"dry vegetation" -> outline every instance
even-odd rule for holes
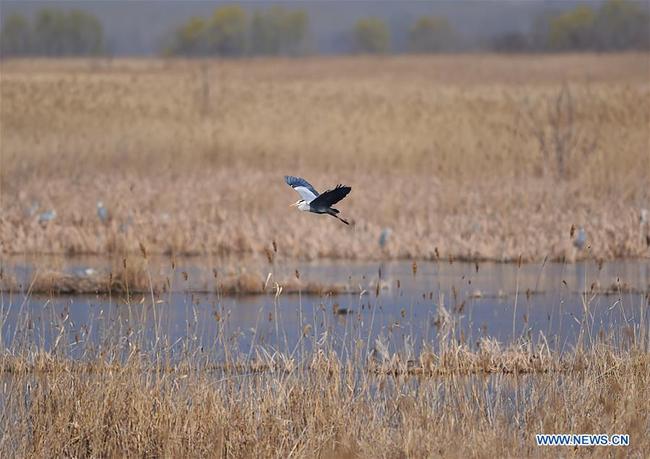
[[[137,253],[140,241],[153,253],[194,254],[265,253],[275,241],[283,256],[305,258],[433,258],[437,255],[492,260],[560,258],[647,256],[646,227],[639,224],[640,209],[650,207],[650,180],[648,55],[638,54],[613,55],[409,57],[231,61],[62,61],[4,60],[1,65],[1,180],[0,253]],[[303,175],[321,190],[340,182],[352,185],[353,192],[340,207],[354,224],[348,228],[333,219],[299,214],[286,206],[296,198],[282,180],[283,174]],[[580,252],[572,248],[570,226],[585,227],[589,246]],[[107,224],[98,221],[95,204],[103,200],[112,218]],[[58,216],[49,223],[38,223],[38,214],[54,208]],[[393,230],[387,245],[380,250],[378,236],[385,226]],[[305,226],[310,224],[310,239],[302,239]]]
[[[640,222],[640,209],[650,208],[650,96],[648,54],[613,55],[409,57],[223,61],[137,60],[2,60],[0,90],[0,254],[111,254],[110,273],[75,276],[43,267],[23,290],[31,293],[142,292],[143,316],[132,322],[128,303],[129,323],[100,320],[85,329],[62,313],[37,324],[28,312],[21,312],[13,336],[6,336],[7,296],[0,292],[0,429],[0,456],[146,457],[501,457],[546,456],[560,451],[535,447],[535,433],[629,433],[632,445],[620,454],[639,457],[650,451],[650,346],[647,290],[639,324],[588,337],[589,304],[585,304],[584,330],[573,350],[551,348],[542,334],[502,344],[486,336],[471,344],[462,338],[453,313],[438,307],[437,340],[417,350],[350,335],[343,354],[326,327],[300,325],[297,347],[238,349],[224,315],[214,314],[219,336],[209,344],[191,332],[175,343],[165,333],[156,293],[172,290],[169,277],[152,272],[150,254],[205,255],[234,261],[206,284],[219,293],[256,292],[277,303],[283,294],[348,288],[308,283],[296,276],[261,277],[291,258],[442,258],[526,260],[649,256],[650,225]],[[303,175],[321,190],[342,181],[354,189],[339,208],[353,223],[349,228],[330,218],[299,214],[286,206],[297,198],[281,179],[284,174]],[[602,448],[563,449],[560,453],[578,456],[619,454]],[[572,245],[573,227],[587,230],[587,246],[580,252]],[[17,281],[0,264],[0,289],[17,290]],[[243,270],[243,254],[261,258],[264,270]],[[97,217],[96,201],[104,201],[111,217],[104,223]],[[393,229],[384,248],[377,243],[383,228]],[[40,214],[56,209],[53,221],[39,221]],[[592,285],[589,299],[608,289]]]
[[[127,324],[104,320],[73,333],[75,326],[65,314],[52,319],[53,343],[47,352],[36,338],[42,331],[32,328],[28,313],[18,321],[25,326],[11,339],[4,338],[0,366],[4,389],[0,395],[1,455],[25,457],[63,456],[70,457],[120,456],[137,457],[520,457],[565,454],[588,456],[620,453],[599,447],[560,450],[535,447],[535,433],[629,433],[632,445],[619,452],[628,457],[642,456],[650,449],[650,369],[647,315],[642,313],[641,326],[614,331],[589,339],[583,333],[574,349],[561,352],[550,348],[544,336],[520,339],[507,346],[485,337],[474,344],[459,340],[456,316],[442,307],[438,309],[437,340],[414,354],[412,346],[396,347],[378,339],[369,347],[365,336],[349,336],[347,353],[337,352],[335,342],[324,328],[303,328],[301,341],[292,349],[254,346],[251,351],[234,346],[226,319],[215,314],[219,329],[215,342],[204,342],[194,333],[172,344],[161,326],[152,331],[143,311]]]
[[[171,290],[171,286],[167,278],[160,277],[153,282],[141,273],[130,272],[126,270],[119,270],[117,276],[111,274],[94,274],[87,276],[83,276],[57,271],[38,272],[29,284],[20,285],[13,279],[5,283],[0,278],[0,290],[8,292],[18,292],[25,291],[36,294],[96,294],[119,293],[166,293]],[[334,294],[353,291],[353,286],[302,280],[290,277],[279,279],[273,278],[270,274],[266,279],[260,273],[245,271],[216,278],[211,282],[198,286],[183,285],[183,290],[194,293],[213,293],[221,295],[252,294],[264,294],[274,290],[276,283],[282,286],[284,293],[325,294]]]
[[[290,272],[286,261],[277,261],[271,258],[263,259],[247,258],[234,260],[226,257],[216,260],[209,258],[185,258],[183,262],[192,262],[189,268],[178,268],[176,257],[144,257],[140,254],[117,259],[113,258],[98,267],[97,260],[72,259],[80,263],[85,263],[83,268],[70,269],[62,257],[39,257],[19,260],[10,257],[4,267],[0,267],[0,292],[47,295],[108,294],[150,293],[161,294],[174,292],[213,293],[219,295],[234,295],[245,294],[260,295],[275,291],[280,285],[283,292],[288,294],[299,293],[320,295],[359,292],[361,287],[359,283],[353,283],[350,278],[345,282],[302,277],[297,269]],[[17,277],[16,265],[29,266],[30,272]],[[363,286],[373,291],[376,285],[371,282]]]

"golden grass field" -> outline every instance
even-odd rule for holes
[[[0,254],[119,254],[138,252],[140,243],[152,254],[264,255],[274,244],[283,258],[320,259],[448,258],[540,261],[544,258],[567,259],[648,256],[648,225],[639,224],[641,208],[650,209],[650,97],[648,54],[496,56],[490,55],[326,58],[225,61],[149,60],[7,60],[1,62],[0,106],[1,171]],[[354,191],[338,207],[353,224],[348,227],[329,217],[300,214],[287,206],[298,198],[282,179],[285,174],[305,176],[319,191],[343,182]],[[571,227],[586,229],[587,245],[581,252],[572,246]],[[96,201],[104,201],[112,220],[104,224],[96,217]],[[52,222],[39,224],[38,214],[53,209],[58,214]],[[382,228],[391,228],[391,237],[383,249],[377,244]]]
[[[576,260],[650,256],[650,225],[642,220],[642,209],[650,209],[650,55],[633,54],[500,56],[488,55],[218,60],[0,60],[0,457],[449,457],[646,456],[650,448],[650,337],[647,289],[631,292],[639,298],[638,316],[604,329],[591,318],[592,303],[605,302],[615,314],[630,297],[624,280],[580,293],[584,317],[561,315],[560,320],[580,322],[576,346],[558,347],[561,338],[523,332],[509,342],[462,335],[463,306],[436,302],[435,338],[416,351],[345,333],[346,353],[336,352],[340,337],[329,334],[330,320],[367,320],[362,315],[323,308],[327,291],[346,291],[350,285],[326,285],[290,269],[292,260],[462,259],[508,261]],[[296,324],[296,348],[253,343],[250,350],[238,348],[222,294],[257,293],[259,303],[276,305],[268,323]],[[282,179],[285,174],[305,176],[319,191],[343,182],[354,190],[339,206],[350,227],[328,217],[301,214],[287,206],[298,198]],[[204,342],[196,310],[185,309],[187,333],[176,341],[166,334],[172,303],[173,278],[183,291],[217,292],[212,316],[219,335]],[[632,441],[628,448],[541,448],[534,445],[536,433],[627,433]],[[73,323],[66,307],[55,311],[53,298],[60,293],[108,294],[115,300],[90,324]],[[42,254],[110,256],[109,271],[77,276]],[[322,313],[322,324],[285,321],[278,312],[286,294],[295,293]],[[14,257],[33,261],[37,273],[22,286],[6,268]],[[175,259],[198,254],[199,280],[175,271]],[[379,279],[355,286],[380,307],[383,293]],[[33,315],[25,305],[38,293],[50,295]],[[587,246],[579,251],[572,242],[580,226],[587,232]],[[111,218],[103,223],[97,216],[96,202],[104,202]],[[379,236],[386,227],[392,230],[386,245],[380,248]],[[55,209],[55,219],[40,223],[40,214]]]

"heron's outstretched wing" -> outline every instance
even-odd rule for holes
[[[303,200],[310,202],[316,198],[319,194],[307,181],[302,178],[293,176],[285,176],[286,183],[299,193]]]
[[[350,193],[351,189],[349,186],[337,185],[334,189],[326,191],[321,194],[309,204],[316,208],[323,207],[330,207],[340,201],[346,196]]]

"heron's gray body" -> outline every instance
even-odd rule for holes
[[[337,209],[329,207],[319,206],[321,207],[315,206],[313,206],[310,202],[309,207],[309,211],[313,213],[322,214],[326,214],[331,215],[338,218],[337,214],[341,212]]]
[[[338,185],[333,189],[320,194],[305,180],[299,177],[289,176],[285,176],[285,181],[301,195],[302,199],[293,204],[300,210],[320,214],[328,214],[338,219],[347,224],[349,223],[337,215],[340,211],[332,207],[335,204],[340,201],[351,191],[351,187]]]
[[[573,245],[579,250],[585,249],[584,248],[586,243],[587,237],[584,228],[580,227],[578,231],[577,235],[573,242]]]
[[[108,210],[104,205],[102,201],[98,201],[97,204],[97,213],[98,217],[102,223],[107,223],[109,219],[109,215]]]

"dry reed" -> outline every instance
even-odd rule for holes
[[[236,255],[266,253],[274,240],[282,256],[290,258],[446,258],[514,260],[605,258],[648,255],[648,226],[639,225],[641,208],[650,208],[650,152],[647,141],[650,100],[645,53],[616,55],[404,57],[192,62],[153,60],[72,61],[10,60],[2,62],[0,129],[2,139],[0,253],[114,254],[137,253],[141,242],[151,253]],[[285,206],[295,198],[281,177],[288,173],[306,176],[320,190],[344,181],[354,188],[340,208],[354,223],[349,229],[333,219],[295,214]],[[568,230],[582,225],[588,237],[585,249],[576,250]],[[210,101],[203,101],[203,67],[210,68]],[[95,204],[102,200],[111,215],[106,223],[97,218]],[[39,215],[52,208],[58,212],[54,221],[39,223]],[[383,248],[378,243],[382,228],[393,229]],[[304,240],[304,225],[310,226],[310,239]]]
[[[199,281],[190,283],[186,282],[176,284],[172,287],[170,276],[184,276],[188,273],[168,272],[151,277],[151,272],[145,264],[135,268],[131,265],[108,272],[73,273],[56,270],[40,269],[35,271],[31,278],[22,283],[18,282],[14,276],[6,276],[0,280],[0,292],[6,292],[54,295],[69,294],[150,293],[160,294],[176,291],[196,293],[214,293],[222,295],[254,294],[259,295],[271,292],[281,287],[283,292],[289,294],[301,293],[322,295],[343,293],[356,291],[359,287],[347,284],[297,279],[293,276],[280,278],[275,277],[268,273],[266,277],[259,272],[244,270],[233,271],[206,281],[204,275]],[[135,257],[129,260],[139,260]]]
[[[334,457],[511,457],[546,456],[560,451],[535,446],[535,433],[628,433],[632,444],[621,453],[630,456],[641,455],[650,448],[648,429],[650,406],[650,368],[648,330],[638,326],[620,342],[614,335],[577,343],[575,348],[561,353],[549,347],[542,335],[539,340],[521,339],[506,346],[484,337],[475,348],[454,340],[455,324],[443,307],[440,312],[437,348],[427,346],[416,355],[409,346],[391,351],[379,337],[371,349],[355,340],[352,353],[346,358],[336,352],[332,341],[319,335],[305,338],[310,347],[299,352],[255,346],[251,352],[234,347],[224,331],[214,343],[205,343],[190,334],[180,344],[181,353],[175,353],[162,333],[150,341],[137,321],[123,331],[110,324],[95,333],[104,338],[101,346],[69,336],[66,318],[54,325],[60,332],[52,350],[46,350],[31,340],[8,341],[0,360],[4,384],[0,406],[3,434],[0,446],[2,457],[85,456]],[[611,453],[604,446],[566,450],[577,457]],[[215,362],[210,355],[217,350],[224,358]],[[71,354],[85,348],[81,359]]]

